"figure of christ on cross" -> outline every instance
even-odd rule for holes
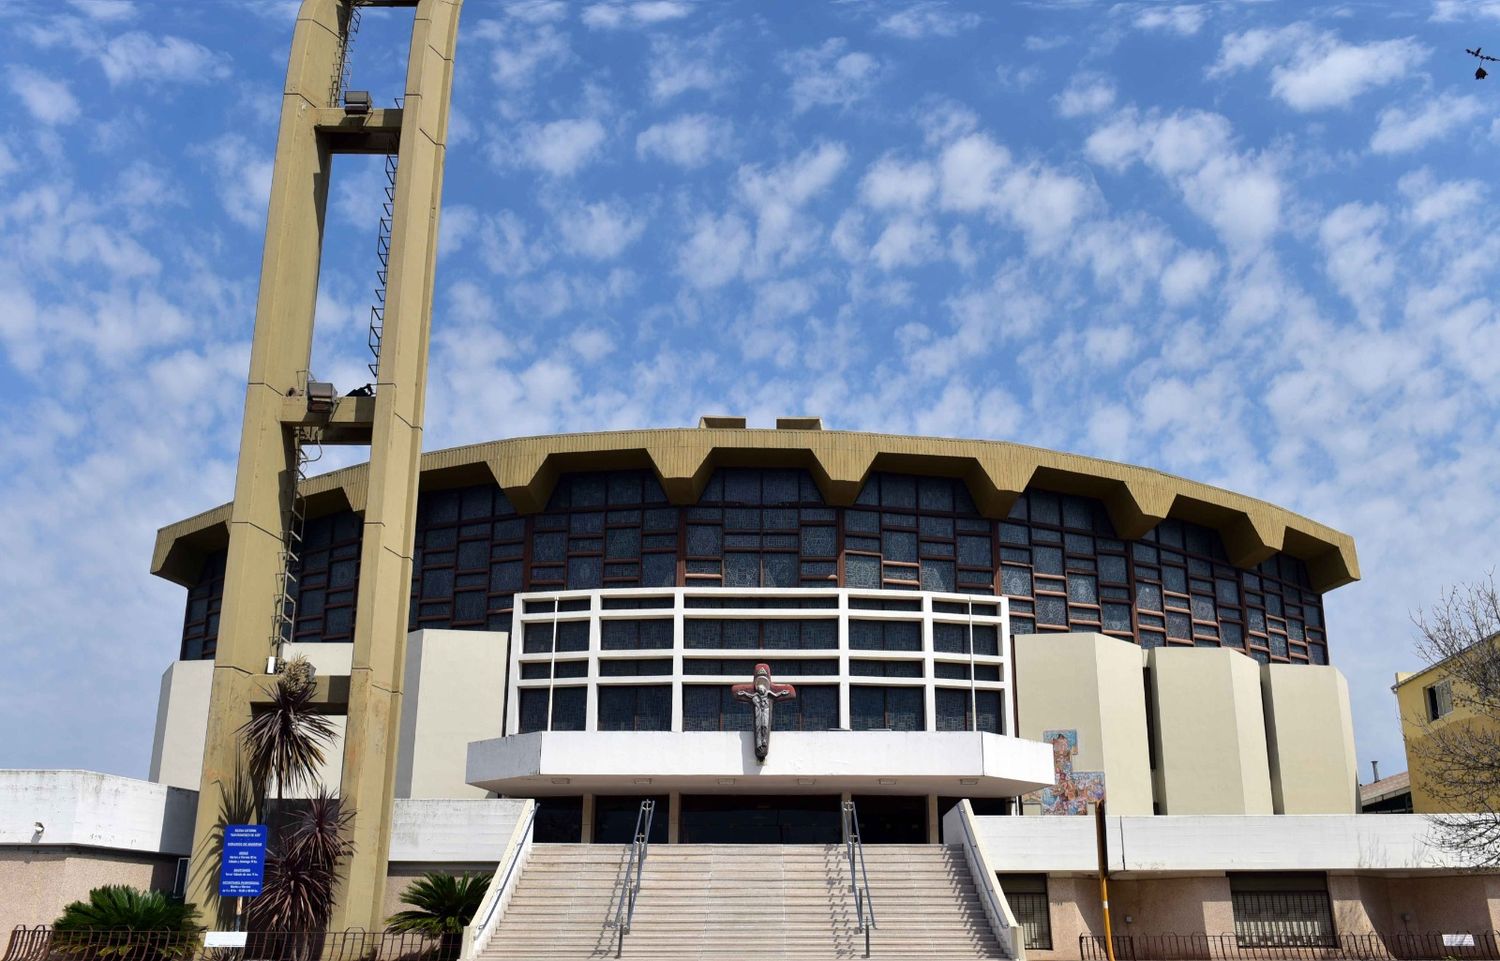
[[[760,663],[755,666],[752,682],[737,684],[732,687],[732,694],[736,699],[749,702],[753,710],[755,752],[758,762],[764,763],[768,753],[770,732],[772,727],[773,704],[777,700],[797,697],[794,685],[772,682],[769,665]]]

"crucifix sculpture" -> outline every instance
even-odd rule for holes
[[[755,666],[752,682],[737,684],[732,687],[732,694],[736,699],[749,702],[753,711],[755,753],[758,761],[763,763],[767,757],[772,720],[773,703],[777,700],[797,697],[794,685],[772,682],[769,665],[760,663]]]

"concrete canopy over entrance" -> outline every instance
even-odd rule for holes
[[[507,796],[539,797],[585,793],[744,793],[767,794],[889,793],[947,795],[970,797],[1013,797],[1053,784],[1053,748],[1041,742],[979,732],[896,732],[874,731],[773,732],[767,762],[757,763],[749,732],[553,732],[522,734],[470,743],[466,777],[470,784]]]

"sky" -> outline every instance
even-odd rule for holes
[[[1464,47],[1500,43],[1498,0],[1375,3],[797,2],[466,0],[459,37],[433,324],[426,448],[540,433],[695,424],[699,414],[822,416],[827,427],[1009,440],[1145,465],[1266,499],[1354,536],[1364,579],[1326,596],[1331,658],[1350,682],[1362,774],[1405,768],[1391,680],[1417,664],[1411,613],[1495,567],[1500,530],[1500,234],[1492,229],[1500,76],[1480,84]],[[146,776],[160,677],[178,650],[185,591],[148,574],[155,529],[231,498],[277,118],[296,3],[282,0],[6,0],[0,25],[0,359],[0,767],[82,768]],[[384,158],[340,158],[334,167],[312,370],[346,390],[363,383]],[[351,85],[389,106],[401,91],[410,12],[369,8],[353,48]]]

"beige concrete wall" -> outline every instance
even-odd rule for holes
[[[1236,650],[1216,648],[1157,648],[1148,652],[1156,711],[1158,800],[1162,814],[1272,814],[1273,807],[1259,664]]]
[[[176,858],[136,854],[114,854],[75,848],[28,846],[0,846],[0,945],[7,941],[11,930],[18,925],[32,926],[51,924],[69,902],[86,898],[91,889],[108,884],[122,884],[141,888],[170,890],[175,877]]]
[[[1391,916],[1388,930],[1402,930],[1423,933],[1432,932],[1449,933],[1478,932],[1500,930],[1500,875],[1459,875],[1440,877],[1392,878],[1387,883]]]
[[[464,782],[468,741],[499,737],[503,730],[505,673],[509,659],[507,633],[470,631],[421,631],[411,634],[407,653],[397,779],[397,797],[482,798],[487,793]],[[195,790],[199,787],[213,667],[213,661],[175,661],[163,675],[150,779]],[[328,717],[335,730],[335,741],[328,749],[315,786],[288,792],[288,796],[306,796],[321,785],[336,793],[341,780],[347,717],[335,715]],[[348,676],[352,649],[350,644],[290,644],[287,654],[305,653],[322,676]]]
[[[1232,914],[1227,876],[1183,877],[1144,880],[1114,880],[1109,883],[1115,933],[1128,934],[1133,931],[1156,933],[1186,933],[1233,930],[1231,915],[1228,929],[1221,928],[1227,913]]]
[[[1357,762],[1347,684],[1341,673],[1331,666],[1272,664],[1260,667],[1274,812],[1280,814],[1351,814],[1359,811]]]
[[[425,630],[412,633],[408,639],[396,785],[396,797],[433,798],[484,798],[488,793],[465,782],[468,742],[499,737],[504,732],[506,672],[509,661],[508,634],[500,632]]]
[[[1098,634],[1018,635],[1014,643],[1021,737],[1040,740],[1044,731],[1073,729],[1078,732],[1078,752],[1073,759],[1074,771],[1104,771],[1108,808],[1111,814],[1151,814],[1153,801],[1147,737],[1146,709],[1141,653],[1136,644]]]
[[[148,780],[195,791],[199,788],[214,661],[174,661],[162,675]]]

